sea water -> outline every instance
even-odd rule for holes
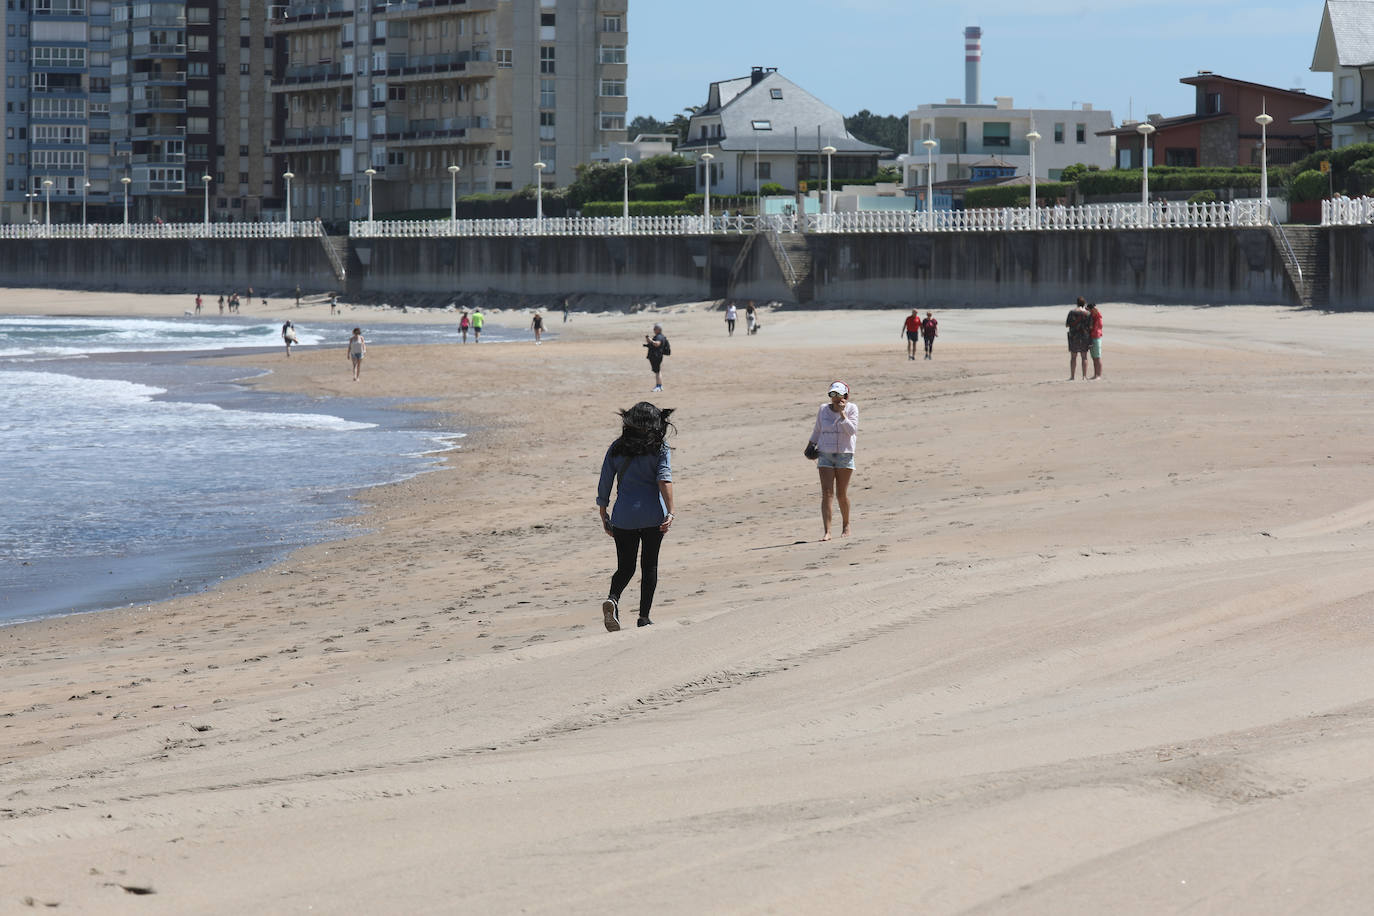
[[[395,481],[432,468],[461,438],[461,430],[442,428],[434,416],[363,398],[320,400],[297,395],[256,392],[240,383],[250,372],[200,357],[233,349],[262,348],[263,366],[283,358],[279,324],[247,319],[204,318],[177,320],[0,317],[0,623],[154,601],[193,591],[281,558],[290,548],[350,533],[335,521],[357,510],[347,497],[360,488]],[[455,326],[392,326],[365,324],[370,347],[457,341]],[[301,343],[345,347],[349,327],[297,328]]]

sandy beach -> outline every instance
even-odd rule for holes
[[[761,334],[726,337],[722,313],[708,304],[670,305],[640,314],[551,314],[549,342],[372,348],[355,385],[343,354],[349,326],[452,316],[311,304],[245,312],[340,330],[338,347],[222,358],[273,370],[252,384],[316,398],[378,396],[436,411],[469,434],[442,470],[362,494],[347,538],[302,549],[283,564],[176,601],[0,628],[0,911],[119,914],[366,913],[1365,913],[1374,894],[1374,674],[1374,410],[1374,314],[1325,314],[1281,308],[1105,306],[1105,379],[1068,382],[1062,308],[944,311],[933,361],[905,359],[901,310],[763,312]],[[664,546],[654,627],[606,634],[599,613],[615,554],[594,513],[596,476],[622,409],[644,398],[674,409],[677,521]],[[860,408],[853,536],[821,544],[817,473],[800,454],[828,384],[844,378]],[[182,315],[194,297],[7,291],[0,311],[12,314]],[[673,342],[658,396],[639,342],[657,320]],[[507,310],[491,320],[518,330],[529,315]]]

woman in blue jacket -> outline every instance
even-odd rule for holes
[[[620,630],[619,604],[622,591],[633,577],[638,557],[641,569],[641,587],[637,627],[651,625],[650,612],[657,582],[658,557],[663,539],[674,521],[670,450],[665,441],[667,434],[675,427],[668,421],[673,409],[660,409],[647,401],[621,412],[622,433],[610,446],[603,461],[596,500],[604,531],[616,541],[617,568],[611,580],[609,594],[602,606],[605,628],[611,632]],[[614,508],[609,510],[612,482],[619,480]]]

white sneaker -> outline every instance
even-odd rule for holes
[[[655,386],[651,391],[651,393],[656,392],[663,392],[663,386]]]
[[[618,604],[615,599],[608,598],[602,603],[603,616],[603,620],[605,627],[608,632],[615,632],[619,631],[620,627],[618,616]]]

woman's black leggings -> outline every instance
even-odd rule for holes
[[[622,591],[634,576],[637,554],[640,558],[641,572],[641,585],[639,611],[641,617],[649,617],[657,583],[659,554],[664,535],[658,526],[648,528],[624,529],[615,526],[612,530],[616,545],[618,566],[611,580],[609,596],[619,602]]]

